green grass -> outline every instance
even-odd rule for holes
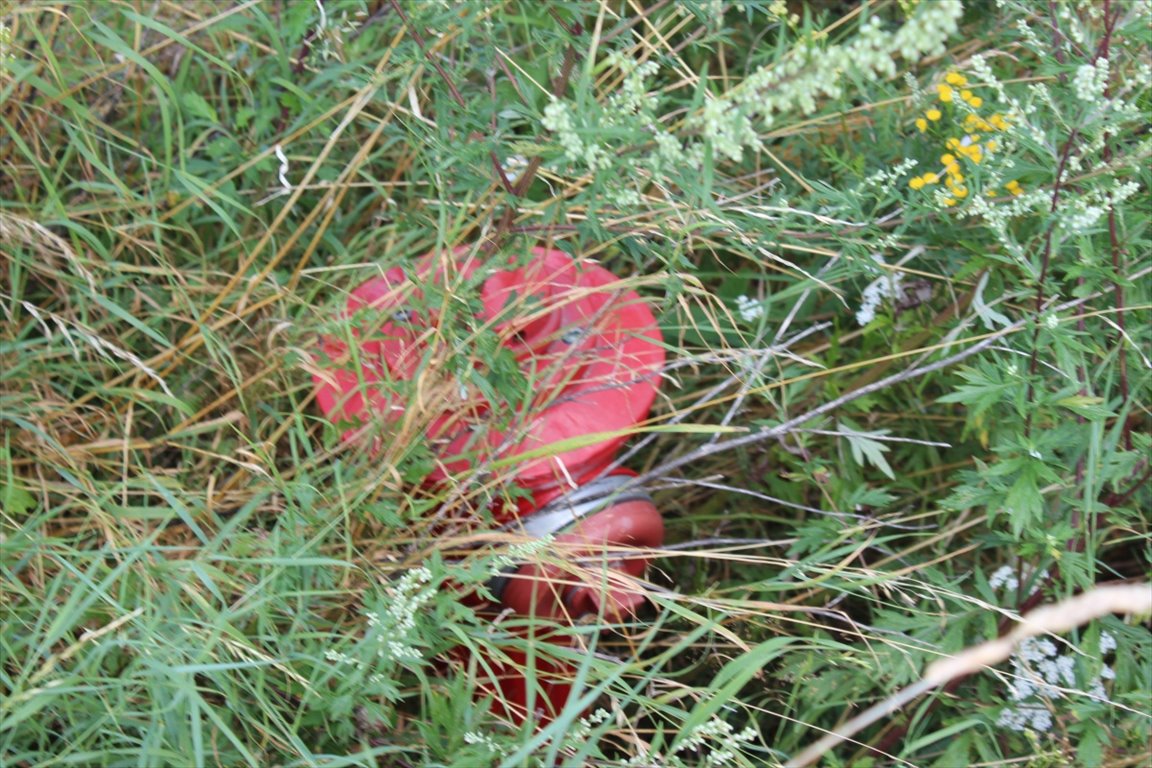
[[[780,765],[866,708],[919,681],[932,661],[1012,631],[1027,611],[1107,583],[1148,583],[1152,380],[1149,16],[1141,2],[966,2],[953,30],[949,2],[376,2],[50,2],[0,3],[0,761],[3,766]],[[481,613],[459,601],[515,553],[556,560],[564,555],[495,531],[485,512],[510,468],[481,466],[438,489],[422,482],[433,467],[423,412],[388,433],[377,454],[343,443],[312,401],[319,335],[351,333],[339,314],[349,289],[430,250],[480,241],[510,251],[544,242],[608,266],[647,298],[658,314],[670,360],[651,422],[637,428],[627,462],[654,488],[669,531],[651,574],[653,609],[628,625],[556,627],[565,645],[525,642],[537,619]],[[908,701],[825,755],[823,765],[1136,765],[1150,760],[1152,636],[1145,618],[1107,615]],[[474,322],[475,280],[448,288],[436,360],[403,395],[415,402],[464,378],[514,404],[534,393],[499,364],[494,330]],[[578,673],[572,704],[546,727],[510,723],[475,686],[484,666],[516,652],[563,657]],[[379,656],[386,640],[412,653]],[[422,565],[427,583],[400,580]]]

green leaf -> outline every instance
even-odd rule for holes
[[[880,430],[869,432],[862,431],[849,421],[845,419],[838,422],[838,428],[841,433],[848,441],[853,459],[858,465],[863,466],[867,464],[874,466],[890,479],[895,479],[894,473],[883,454],[889,450],[888,446],[871,436],[883,436],[889,434],[889,430]]]
[[[1113,417],[1115,414],[1103,406],[1104,398],[1100,397],[1081,395],[1074,395],[1056,400],[1054,404],[1068,409],[1089,420],[1098,421]]]
[[[219,124],[219,119],[216,111],[206,99],[199,92],[189,90],[180,92],[180,101],[183,107],[192,115],[206,120],[214,124]]]
[[[36,507],[36,498],[24,489],[5,481],[0,481],[0,508],[13,515],[21,515]]]

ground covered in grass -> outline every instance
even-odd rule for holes
[[[1148,584],[1152,365],[1150,218],[1152,8],[1142,0],[676,1],[216,0],[0,1],[0,765],[149,766],[799,765],[823,751],[822,765],[1143,765],[1152,759],[1152,638],[1140,593],[1107,588]],[[416,381],[396,388],[410,418],[378,425],[374,452],[323,418],[313,396],[322,336],[350,337],[340,309],[354,286],[423,253],[465,245],[480,255],[546,245],[611,269],[655,309],[668,357],[652,419],[636,428],[625,460],[654,492],[668,531],[649,572],[651,609],[623,624],[581,620],[558,646],[524,641],[539,619],[478,613],[458,596],[518,559],[561,557],[544,544],[497,532],[488,510],[509,491],[507,465],[477,466],[434,485],[428,392],[469,387],[510,406],[531,397],[532,383],[507,364],[496,329],[475,321],[479,280],[460,280],[436,296],[444,322]],[[520,724],[480,689],[481,663],[511,650],[563,657],[578,675],[571,703],[553,722]],[[1000,636],[1011,651],[947,668],[932,664]],[[1034,608],[1084,594],[1035,626],[1020,622]],[[828,731],[850,738],[801,754]],[[893,697],[890,708],[855,724],[850,719]]]

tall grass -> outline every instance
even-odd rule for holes
[[[1146,2],[820,2],[194,2],[0,3],[0,585],[0,763],[7,765],[776,765],[923,676],[932,662],[1012,632],[1032,608],[1114,582],[1147,584],[1149,564],[1150,290],[1148,122],[1152,42]],[[670,359],[653,419],[638,427],[625,461],[652,487],[670,528],[649,583],[653,609],[623,626],[581,621],[554,647],[523,639],[538,620],[476,612],[458,599],[516,557],[562,558],[564,553],[496,531],[484,510],[508,492],[509,466],[477,466],[447,487],[424,483],[436,459],[423,437],[434,414],[414,405],[373,452],[343,442],[312,401],[320,335],[351,333],[339,310],[356,284],[429,251],[477,242],[511,252],[544,242],[611,268],[656,308]],[[1024,639],[1013,658],[926,688],[824,755],[825,765],[1133,765],[1149,759],[1152,640],[1147,623],[1109,614],[1063,634]],[[532,393],[499,362],[494,331],[474,322],[475,281],[457,282],[440,295],[444,333],[410,401],[461,380],[516,403]],[[552,723],[519,725],[476,686],[485,666],[520,653],[559,657],[577,671],[571,705]]]

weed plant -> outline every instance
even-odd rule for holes
[[[0,5],[0,586],[0,764],[11,766],[779,765],[865,707],[920,679],[929,663],[1009,632],[1029,609],[1111,582],[1148,583],[1152,381],[1150,303],[1151,6],[1144,0],[902,0],[898,2],[415,0],[28,2]],[[476,242],[514,253],[543,242],[610,267],[656,307],[670,358],[653,421],[638,428],[626,461],[655,490],[670,531],[652,574],[653,611],[626,625],[569,627],[579,652],[529,645],[528,653],[562,655],[578,670],[577,695],[555,723],[519,726],[476,687],[479,659],[518,648],[522,618],[479,616],[457,596],[521,557],[557,557],[548,546],[496,534],[483,515],[509,468],[483,465],[437,488],[421,482],[435,466],[421,410],[383,434],[377,454],[343,442],[312,401],[320,335],[349,333],[339,310],[357,283],[430,250]],[[1152,635],[1140,620],[1110,614],[1070,632],[1026,639],[1010,661],[959,677],[893,710],[824,756],[824,765],[1135,765],[1149,762]],[[475,318],[476,285],[463,280],[434,297],[446,320],[421,387],[473,386],[510,405],[532,394]]]

